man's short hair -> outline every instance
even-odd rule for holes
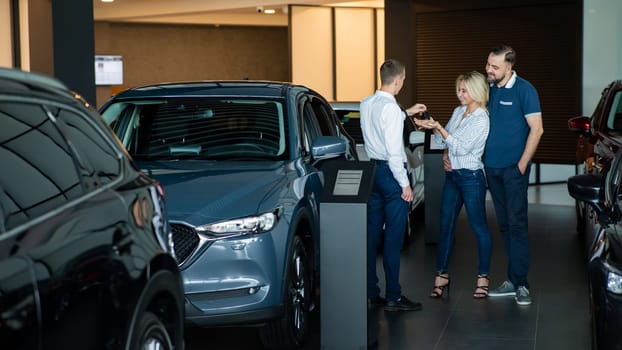
[[[504,61],[509,64],[513,66],[516,62],[516,53],[512,47],[507,45],[500,45],[496,47],[494,47],[491,51],[491,53],[496,56],[503,55],[504,55]]]
[[[387,85],[393,83],[394,79],[399,76],[405,72],[405,68],[404,64],[394,59],[388,59],[381,65],[380,70],[380,76],[382,85]]]

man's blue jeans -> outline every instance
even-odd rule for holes
[[[407,217],[410,204],[401,198],[402,188],[394,178],[387,162],[377,161],[372,192],[367,205],[367,294],[369,299],[379,296],[378,278],[376,272],[376,259],[379,246],[383,237],[383,226],[384,228],[383,253],[383,264],[386,280],[386,300],[395,301],[401,296],[401,287],[399,283],[400,265],[400,254],[407,222]]]
[[[497,221],[508,258],[507,272],[509,281],[516,286],[524,286],[529,288],[527,277],[531,259],[528,237],[528,193],[530,162],[525,174],[521,174],[516,164],[505,168],[485,168],[490,192],[494,203]]]
[[[461,209],[464,205],[468,217],[469,223],[477,239],[479,261],[478,266],[478,274],[486,276],[489,272],[492,243],[486,215],[486,180],[483,170],[455,169],[445,173],[445,181],[442,194],[440,225],[440,230],[437,260],[437,272],[442,273],[448,272],[449,263],[455,243],[455,232],[457,219]]]

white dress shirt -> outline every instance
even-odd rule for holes
[[[360,122],[365,145],[365,149],[368,155],[372,159],[383,160],[387,161],[390,169],[394,177],[401,187],[405,187],[410,185],[405,167],[406,157],[403,142],[403,131],[405,114],[400,108],[394,96],[387,92],[379,90],[376,90],[375,94],[367,97],[362,100],[360,106]]]

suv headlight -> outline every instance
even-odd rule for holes
[[[201,226],[196,228],[198,232],[210,235],[225,236],[240,234],[255,234],[270,231],[277,223],[280,217],[281,209],[277,209],[273,211],[246,217],[229,220]]]
[[[617,294],[622,294],[622,276],[616,273],[609,271],[607,275],[607,285],[606,287],[609,292]]]

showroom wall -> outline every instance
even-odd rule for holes
[[[102,86],[97,88],[97,107],[101,105],[110,95],[123,88],[166,81],[173,81],[219,79],[241,79],[278,80],[285,81],[289,79],[288,27],[253,27],[182,25],[168,24],[143,24],[95,22],[95,54],[100,55],[121,55],[123,60],[124,81],[122,86]]]
[[[290,6],[289,17],[291,64],[292,69],[291,82],[305,85],[317,91],[327,99],[333,101],[358,101],[370,94],[379,86],[378,67],[384,60],[384,10],[380,9],[359,7],[353,8],[302,6]]]
[[[582,65],[577,69],[582,71],[578,79],[583,81],[577,85],[577,89],[582,89],[582,98],[576,113],[590,114],[605,84],[614,79],[622,77],[622,43],[619,39],[622,32],[622,24],[617,19],[617,14],[622,13],[622,3],[618,0],[582,0],[582,20],[579,37],[575,51],[578,55],[582,55]],[[404,57],[408,63],[417,61],[411,45],[416,41],[415,33],[417,29],[415,18],[409,10],[414,2],[428,7],[429,12],[438,11],[444,4],[467,4],[462,2],[427,0],[392,0],[386,2],[386,6],[395,8],[397,3],[403,13],[398,19],[392,13],[386,14],[390,20],[384,25],[387,29],[387,38],[396,38],[397,42],[390,42],[386,46],[389,50],[386,55]],[[166,55],[167,49],[166,45],[177,47],[175,42],[162,44],[161,38],[154,38],[144,33],[139,44],[130,44],[129,53],[145,52],[139,68],[150,64],[149,72],[142,75],[151,78],[163,74],[161,67],[177,66],[182,74],[187,65],[171,63],[170,57]],[[28,31],[27,21],[22,21],[20,28],[21,32],[11,32],[12,25],[0,20],[0,47],[2,51],[0,66],[13,66],[12,54],[21,57],[21,68],[29,69],[30,60],[28,56],[34,49],[28,49],[29,40],[22,40],[23,44],[20,52],[12,52],[11,40],[20,34],[24,36],[31,35]],[[270,29],[278,31],[281,44],[275,45],[277,52],[280,48],[278,57],[286,60],[280,63],[272,64],[270,59],[259,61],[254,59],[248,61],[247,67],[238,70],[233,76],[241,76],[237,73],[253,71],[255,69],[265,69],[264,64],[272,65],[271,71],[282,69],[287,70],[288,63],[286,57],[291,53],[285,52],[287,44],[287,29],[279,27]],[[129,41],[122,38],[128,34],[106,25],[101,29],[100,22],[95,34],[103,34],[109,41],[96,40],[97,51],[103,48],[102,54],[117,54],[117,41]],[[207,60],[214,55],[235,58],[234,63],[240,56],[236,53],[229,52],[226,56],[216,48],[206,57],[196,58],[195,48],[181,50],[190,53],[186,57],[191,57],[189,65],[200,64],[201,60]],[[417,94],[414,79],[409,79],[404,90],[400,95],[405,103],[412,102]],[[7,9],[10,3],[18,3],[40,4],[36,1],[20,0],[0,0],[0,9]],[[512,3],[524,1],[512,0],[505,3],[507,16],[515,12]],[[51,65],[50,55],[39,55],[35,58],[48,58],[40,62],[33,62],[40,65]],[[478,28],[487,28],[489,23],[496,23],[498,17],[478,23]],[[41,48],[49,44],[50,40],[40,40],[40,38],[31,39]],[[198,42],[198,46],[227,41],[223,40],[204,40]],[[475,11],[487,7],[469,2],[468,7]],[[562,63],[566,60],[567,53],[561,52],[555,54]],[[257,54],[261,56],[265,51],[254,49],[246,57]],[[559,65],[552,64],[548,69],[564,72]],[[234,30],[234,27],[211,27],[212,30]],[[21,4],[20,17],[27,17],[28,13]],[[158,59],[167,57],[166,64],[154,64]],[[546,138],[553,141],[556,137],[550,134],[547,129]],[[156,41],[155,45],[143,45],[143,41]],[[130,69],[126,69],[128,79],[134,79]],[[238,35],[232,43],[240,43],[246,47],[246,41],[237,41]],[[105,100],[111,93],[109,87],[103,95]],[[556,4],[561,2],[548,0],[544,3]],[[222,72],[223,63],[215,63]],[[284,76],[291,76],[291,72],[280,72]],[[378,46],[385,45],[376,37]],[[190,42],[197,44],[196,35]],[[133,65],[136,60],[131,60],[126,65]],[[488,1],[478,1],[484,4],[490,6]],[[41,66],[33,70],[45,71]],[[255,27],[250,27],[249,31],[256,32]],[[413,66],[410,72],[415,72],[417,67]],[[98,103],[101,95],[98,88]],[[567,101],[574,104],[579,100]],[[1,11],[5,16],[9,11]],[[377,63],[383,58],[378,56]],[[418,78],[413,73],[411,78]],[[227,66],[232,62],[225,61]],[[250,44],[254,45],[254,37]],[[210,67],[215,65],[210,61]],[[35,15],[35,22],[39,21]]]
[[[578,0],[507,0],[503,2],[492,2],[485,0],[474,0],[467,2],[448,0],[394,0],[384,2],[387,17],[385,50],[388,56],[405,57],[410,60],[410,70],[414,79],[404,86],[405,94],[400,93],[398,100],[407,105],[415,101],[425,103],[434,117],[443,122],[447,121],[458,102],[455,96],[455,77],[461,73],[473,70],[483,72],[489,49],[501,43],[511,44],[518,52],[517,73],[533,82],[540,93],[545,133],[534,158],[535,163],[531,173],[530,183],[562,182],[575,173],[575,148],[577,136],[568,130],[566,125],[568,118],[580,112],[581,81],[581,26],[582,2]],[[553,25],[551,18],[557,18],[560,24]]]
[[[11,66],[13,61],[13,56],[12,51],[13,42],[11,34],[12,30],[11,13],[11,8],[9,0],[0,0],[0,66]]]
[[[622,79],[622,22],[619,18],[622,14],[622,0],[584,0],[583,22],[583,115],[591,115],[600,97],[603,88],[614,79]]]

